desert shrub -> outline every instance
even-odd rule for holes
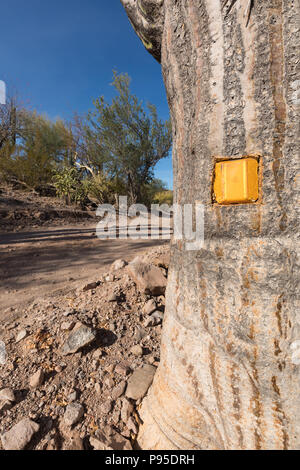
[[[51,181],[54,167],[53,162],[46,154],[30,152],[21,155],[7,148],[1,149],[0,168],[0,172],[2,176],[6,181],[11,182],[15,181],[31,189],[35,189],[36,187],[45,185]]]
[[[153,203],[158,204],[165,204],[172,205],[173,203],[173,191],[169,190],[165,190],[156,193],[153,198]]]
[[[111,179],[103,173],[99,173],[92,175],[90,178],[86,178],[83,183],[86,189],[89,199],[98,204],[102,204],[106,203],[115,204],[117,201],[117,196],[120,194],[125,194],[126,188],[123,187],[122,183],[115,178]]]
[[[66,204],[76,203],[84,206],[87,200],[88,188],[86,184],[82,180],[81,175],[81,171],[74,167],[64,167],[61,169],[56,171],[53,177],[53,183],[57,191],[57,195],[65,200]]]
[[[0,170],[2,177],[8,181],[17,181],[21,184],[32,189],[39,187],[43,187],[51,183],[54,173],[60,162],[64,160],[68,151],[68,144],[66,130],[65,126],[61,121],[51,122],[47,117],[39,115],[35,112],[30,112],[22,109],[18,114],[18,131],[15,139],[6,139],[0,148]]]
[[[141,202],[150,208],[151,204],[156,203],[155,200],[155,194],[167,191],[167,184],[161,180],[157,178],[153,178],[151,181],[146,184],[143,185],[141,189]]]

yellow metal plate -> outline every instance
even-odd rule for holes
[[[250,157],[246,157],[238,160],[230,160],[217,162],[215,168],[214,194],[217,203],[222,204],[251,203],[257,201],[259,196],[258,181],[258,163],[257,159]]]

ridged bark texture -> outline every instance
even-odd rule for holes
[[[144,449],[300,449],[300,318],[297,291],[299,280],[297,266],[297,180],[299,152],[299,0],[238,1],[200,0],[129,1],[132,9],[139,4],[159,4],[163,20],[157,29],[156,50],[160,48],[162,68],[173,125],[173,156],[175,201],[180,204],[199,202],[205,205],[205,246],[200,251],[186,251],[182,242],[173,241],[169,276],[160,365],[152,387],[141,408],[143,423],[138,439],[139,446]],[[219,206],[212,201],[212,185],[216,156],[232,158],[251,154],[260,155],[261,200],[257,203]],[[248,22],[249,5],[253,8]],[[137,30],[139,23],[132,21]]]

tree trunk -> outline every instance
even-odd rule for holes
[[[127,174],[127,178],[129,197],[129,201],[130,205],[142,202],[141,197],[141,187],[138,183],[135,177],[133,176],[131,171],[130,170]]]
[[[173,126],[173,157],[175,202],[182,204],[199,202],[205,205],[205,245],[200,251],[185,251],[183,242],[172,240],[171,257],[161,352],[161,362],[149,393],[140,409],[143,424],[138,437],[138,445],[144,449],[300,449],[300,317],[296,307],[297,276],[296,263],[296,237],[298,225],[296,207],[297,143],[299,116],[297,53],[299,49],[299,1],[285,0],[254,1],[184,0],[122,0],[132,23],[148,49],[161,62]],[[252,154],[260,157],[260,198],[257,203],[218,205],[212,198],[215,162],[218,157],[233,159]]]

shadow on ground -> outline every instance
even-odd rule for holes
[[[114,261],[119,258],[131,259],[146,248],[166,243],[166,240],[145,240],[117,239],[99,240],[95,234],[95,226],[90,227],[72,227],[56,228],[39,231],[12,233],[0,233],[0,317],[1,310],[33,298],[67,286],[73,287],[73,283],[80,282],[99,276]]]

